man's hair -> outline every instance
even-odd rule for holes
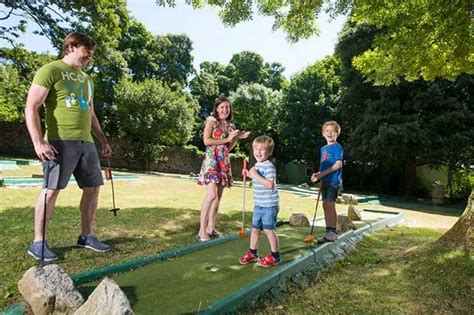
[[[68,48],[70,45],[76,47],[84,46],[86,49],[90,50],[94,50],[96,46],[96,44],[94,40],[86,34],[78,32],[73,32],[68,34],[64,40],[63,44],[62,53],[62,57],[63,57],[68,54]]]
[[[322,127],[322,132],[324,132],[324,129],[328,126],[332,126],[336,131],[339,136],[341,132],[341,128],[339,124],[335,121],[328,121],[324,123]]]
[[[230,113],[227,119],[228,120],[232,120],[233,118],[233,114],[232,107],[228,98],[223,96],[222,96],[218,98],[217,98],[214,103],[212,114],[216,119],[219,119],[219,116],[217,112],[217,108],[221,103],[228,102],[230,107]]]
[[[275,146],[274,141],[271,137],[264,135],[254,138],[253,145],[258,144],[264,145],[265,150],[266,148],[271,156],[273,154],[274,146]]]

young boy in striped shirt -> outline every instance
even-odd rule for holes
[[[252,222],[252,230],[250,238],[250,248],[244,256],[239,259],[240,264],[248,264],[255,261],[260,265],[266,268],[280,263],[281,259],[279,251],[279,243],[278,236],[275,230],[279,208],[279,198],[276,186],[276,168],[268,159],[273,152],[274,146],[274,142],[272,138],[267,136],[259,136],[253,142],[253,153],[257,163],[245,174],[253,179],[254,207]],[[257,252],[257,247],[260,234],[263,229],[268,239],[270,245],[271,253],[264,257],[259,258]]]

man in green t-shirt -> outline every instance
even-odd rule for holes
[[[101,144],[103,157],[110,159],[112,152],[94,111],[93,97],[94,89],[92,79],[81,70],[92,57],[96,44],[89,36],[76,32],[70,34],[64,39],[62,59],[46,64],[37,71],[27,97],[25,113],[27,126],[37,155],[43,162],[44,179],[43,184],[44,191],[40,195],[35,204],[34,240],[28,250],[28,254],[38,260],[49,261],[55,260],[59,257],[50,249],[46,240],[46,229],[51,218],[57,197],[61,189],[65,188],[72,174],[83,191],[80,205],[82,229],[76,245],[100,252],[108,251],[110,247],[96,239],[92,232],[98,203],[99,189],[103,182],[98,155],[91,132],[97,137]],[[43,104],[45,108],[45,119],[46,131],[43,138],[41,127],[39,110]]]

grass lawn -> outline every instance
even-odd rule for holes
[[[473,280],[472,257],[462,252],[444,252],[428,245],[442,233],[421,229],[396,228],[392,231],[383,231],[364,241],[357,252],[325,273],[312,289],[302,292],[295,292],[295,296],[283,304],[262,308],[258,312],[319,313],[379,313],[385,310],[390,313],[434,312],[462,313],[474,306],[466,296],[472,295],[474,284],[465,282]],[[80,223],[78,206],[81,192],[75,184],[71,184],[59,196],[48,239],[51,247],[60,257],[59,263],[69,275],[143,256],[153,255],[169,249],[194,243],[198,227],[200,206],[206,189],[197,185],[194,181],[170,176],[143,176],[137,181],[115,181],[116,205],[121,209],[116,218],[108,211],[112,206],[111,183],[106,183],[100,194],[96,233],[99,238],[112,245],[114,250],[102,254],[74,247],[80,228]],[[17,282],[25,271],[37,263],[25,253],[33,236],[33,205],[41,189],[37,187],[15,189],[0,187],[0,309],[21,299],[17,289]],[[243,189],[239,187],[225,190],[221,205],[218,228],[226,234],[240,230]],[[314,209],[314,199],[301,197],[289,192],[281,191],[280,195],[281,207],[279,219],[287,220],[292,213],[301,212],[312,218]],[[22,166],[22,171],[2,171],[0,176],[22,176],[41,173],[40,165],[32,166]],[[250,188],[247,192],[246,221],[248,227],[251,219],[252,195]],[[345,211],[348,206],[338,205],[338,211]],[[373,206],[377,209],[394,210],[383,206]]]
[[[198,186],[195,181],[165,176],[143,176],[137,181],[114,181],[117,207],[121,208],[116,218],[108,211],[112,206],[111,184],[107,182],[101,191],[97,216],[97,236],[113,246],[113,250],[107,253],[97,253],[74,246],[80,232],[79,205],[81,191],[75,184],[71,184],[59,195],[48,238],[50,246],[60,257],[58,262],[69,275],[116,263],[142,256],[153,255],[169,249],[194,243],[199,224],[200,206],[205,193],[205,188]],[[35,261],[25,252],[33,237],[33,204],[42,189],[38,187],[22,188],[10,188],[0,187],[0,308],[17,301],[20,297],[17,288],[17,283],[23,273],[29,268],[35,265]],[[235,187],[225,190],[218,219],[218,228],[225,233],[237,232],[241,225],[243,188]],[[302,212],[312,217],[314,209],[314,199],[300,197],[288,192],[280,192],[281,210],[278,218],[286,220],[293,212]],[[246,208],[246,224],[249,228],[253,200],[251,189],[247,189]],[[30,172],[41,173],[40,166],[30,167]],[[11,176],[17,171],[7,171],[0,175]]]
[[[311,287],[304,291],[291,291],[282,301],[263,304],[260,308],[245,311],[250,313],[265,314],[465,314],[471,314],[474,309],[474,254],[461,249],[451,250],[437,246],[434,241],[445,232],[420,228],[397,227],[392,230],[385,229],[377,232],[362,240],[355,251],[346,259],[337,263],[318,275]]]

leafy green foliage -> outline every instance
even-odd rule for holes
[[[276,128],[277,114],[281,105],[282,94],[280,91],[276,91],[257,83],[243,84],[238,87],[237,91],[231,94],[230,99],[232,105],[235,118],[235,123],[238,129],[251,132],[251,138],[266,134],[272,136],[276,135]],[[244,146],[248,151],[251,146],[251,141],[247,141]]]
[[[358,23],[367,23],[383,31],[377,35],[372,48],[353,60],[355,65],[367,77],[378,85],[388,85],[399,82],[401,77],[410,82],[420,78],[431,81],[438,77],[453,80],[462,73],[474,74],[474,23],[472,19],[472,0],[457,0],[442,4],[437,0],[396,1],[376,0],[362,0],[358,1],[342,0],[333,1],[327,0],[302,1],[272,0],[223,1],[217,0],[193,0],[187,2],[197,9],[207,4],[220,8],[219,15],[224,24],[233,26],[240,22],[251,20],[254,14],[274,17],[274,29],[281,28],[288,36],[289,41],[295,42],[318,34],[317,19],[324,7],[332,16],[352,12],[352,20]],[[155,0],[159,5],[174,5],[174,0]]]
[[[24,121],[24,108],[27,92],[29,88],[34,74],[39,67],[45,63],[53,60],[53,56],[43,55],[28,51],[19,46],[12,49],[4,48],[0,48],[0,121]]]
[[[24,121],[24,116],[23,112],[25,100],[25,95],[28,88],[21,79],[17,70],[14,67],[10,66],[0,66],[0,121]]]
[[[340,81],[339,74],[339,64],[338,60],[332,57],[328,57],[319,61],[293,77],[287,89],[283,100],[281,109],[278,115],[279,126],[278,129],[282,144],[281,151],[277,154],[283,161],[302,160],[310,161],[316,166],[319,156],[319,148],[326,144],[324,139],[321,135],[321,129],[322,125],[325,121],[334,119],[336,107],[338,102]]]
[[[353,20],[359,23],[369,23],[384,31],[376,35],[374,42],[374,47],[354,59],[354,66],[378,84],[386,85],[398,81],[400,76],[411,82],[422,77],[425,81],[431,81],[438,77],[442,77],[452,80],[462,73],[474,73],[474,32],[473,23],[469,17],[470,2],[465,0],[452,1],[441,6],[438,0],[420,1],[392,1],[388,2],[381,0],[377,1],[358,1],[354,7]]]
[[[149,164],[160,160],[162,150],[167,146],[176,146],[183,145],[190,140],[197,107],[196,101],[191,98],[188,93],[172,91],[168,86],[157,80],[148,79],[141,82],[134,83],[127,80],[123,80],[115,86],[117,113],[117,121],[114,122],[118,130],[118,137],[127,145],[126,158],[138,160],[142,163],[144,169],[149,169]]]
[[[19,34],[25,31],[28,21],[35,23],[39,29],[38,34],[46,36],[59,51],[64,38],[70,31],[83,31],[89,33],[97,42],[99,51],[107,47],[116,47],[118,40],[121,36],[122,30],[128,24],[128,14],[125,0],[99,0],[91,1],[87,0],[69,1],[60,0],[42,1],[23,1],[7,0],[2,2],[5,9],[5,16],[1,16],[4,21],[14,16],[19,16],[20,19],[17,25],[0,27],[0,38],[14,43]]]

